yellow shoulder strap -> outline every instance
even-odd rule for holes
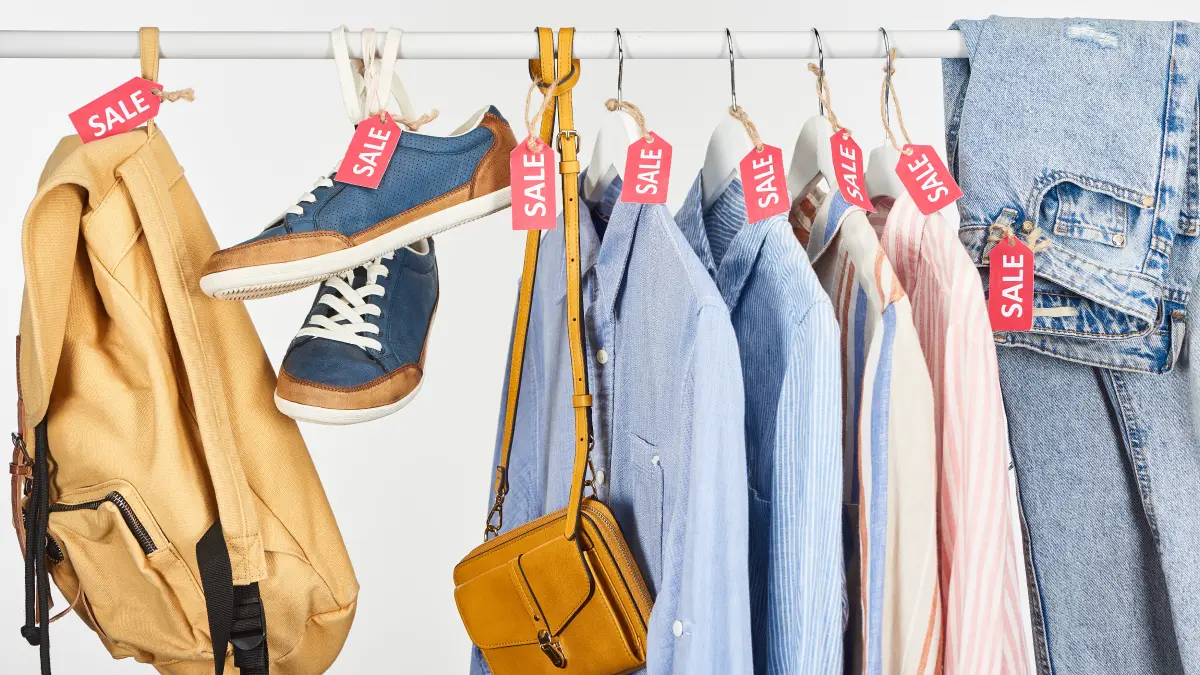
[[[558,139],[561,158],[559,169],[563,181],[565,238],[567,262],[568,335],[573,375],[573,407],[575,411],[576,450],[565,535],[572,540],[576,534],[591,441],[590,398],[583,354],[579,236],[578,187],[579,163],[577,157],[580,142],[574,128],[571,90],[578,80],[581,70],[579,61],[572,59],[574,28],[564,28],[559,31],[558,60],[555,64],[553,33],[549,28],[538,28],[539,58],[530,61],[530,74],[544,91],[556,82],[555,99],[548,104],[540,132],[543,142],[552,143],[556,108],[560,131]],[[499,464],[494,485],[495,503],[490,514],[485,535],[498,534],[502,524],[502,504],[508,489],[507,469],[510,456],[540,241],[539,231],[531,231],[527,236],[525,255],[512,348]]]

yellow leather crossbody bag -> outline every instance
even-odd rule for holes
[[[500,535],[503,501],[508,489],[507,473],[540,238],[537,230],[528,234],[510,364],[501,456],[495,483],[496,500],[488,519],[484,542],[455,567],[455,601],[472,642],[480,648],[494,675],[530,675],[568,672],[574,675],[624,675],[645,666],[647,624],[653,601],[613,514],[603,502],[583,496],[592,440],[590,410],[582,343],[578,184],[578,138],[574,130],[571,91],[579,76],[579,62],[572,59],[573,28],[560,29],[556,78],[553,32],[539,27],[540,58],[530,62],[530,72],[545,92],[551,82],[557,82],[542,122],[541,138],[550,143],[558,108],[567,267],[568,331],[574,388],[575,456],[568,507]]]

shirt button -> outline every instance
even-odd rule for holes
[[[606,477],[604,470],[597,470],[595,477],[595,481],[596,485],[601,486],[605,483]]]
[[[658,455],[654,455],[651,460],[652,464],[656,466],[660,465],[660,456]]]
[[[596,354],[596,360],[602,365],[608,363],[609,359],[609,355],[607,351],[603,349],[599,349]]]
[[[676,620],[673,625],[672,629],[673,633],[676,637],[681,637],[683,633],[683,629],[684,627],[682,621]]]
[[[1124,245],[1126,240],[1124,234],[1115,234],[1112,238],[1112,242],[1114,245],[1119,247]]]

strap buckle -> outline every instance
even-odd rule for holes
[[[266,637],[266,629],[261,598],[257,596],[247,596],[235,600],[234,623],[238,630],[232,631],[230,635],[230,642],[236,650],[251,651],[261,646]],[[252,622],[249,626],[245,624]]]
[[[575,145],[575,151],[577,154],[580,150],[580,139],[576,130],[570,129],[565,130],[560,130],[557,141],[557,149],[560,154],[562,153],[563,140],[568,137],[573,138]]]

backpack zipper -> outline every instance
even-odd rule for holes
[[[96,510],[105,502],[111,503],[118,509],[129,529],[146,555],[154,553],[157,548],[149,533],[138,518],[125,498],[117,491],[109,492],[103,499],[76,504],[63,504],[59,503],[50,505],[49,512],[66,512],[82,510]]]

